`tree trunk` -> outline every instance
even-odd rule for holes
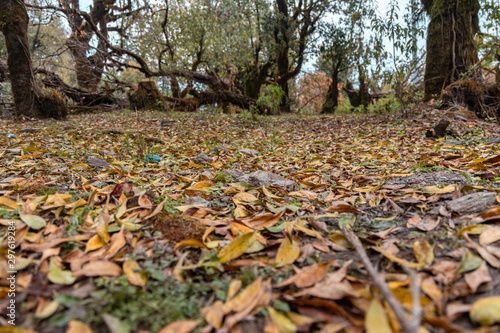
[[[430,17],[427,40],[427,54],[425,74],[425,100],[429,100],[434,96],[439,96],[446,86],[460,78],[461,74],[467,73],[478,61],[477,47],[474,38],[479,31],[479,23],[478,14],[480,7],[478,0],[423,0],[424,7]],[[470,73],[473,77],[480,72]]]
[[[329,87],[326,98],[325,102],[322,107],[321,113],[323,114],[334,113],[336,108],[338,107],[339,90],[338,87],[338,77],[339,73],[335,70],[332,74],[332,78],[331,76],[332,81]]]
[[[16,116],[41,117],[42,113],[39,105],[36,100],[36,92],[27,35],[27,31],[29,19],[26,8],[23,1],[19,0],[0,0],[0,23],[5,39],[6,46],[8,54],[8,65],[16,112]]]
[[[289,41],[289,36],[288,7],[287,0],[277,0],[278,14],[278,23],[275,32],[275,41],[278,47],[277,58],[277,71],[276,75],[277,77],[276,81],[284,93],[281,100],[279,108],[280,113],[290,113],[289,94],[288,76],[289,68],[289,52],[290,48]]]
[[[71,53],[75,63],[75,70],[77,79],[78,87],[89,92],[97,92],[102,76],[107,56],[107,47],[105,41],[100,39],[96,48],[91,56],[87,56],[92,47],[91,40],[94,35],[91,26],[78,15],[69,15],[68,19],[72,32],[71,36],[66,40],[66,44]],[[107,8],[104,0],[94,0],[91,12],[90,14],[95,25],[99,25],[99,29],[103,36],[107,37],[107,24],[109,7]],[[78,10],[80,6],[79,0],[73,0],[70,7]],[[62,2],[68,11],[70,8],[67,2]]]

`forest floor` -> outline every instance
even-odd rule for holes
[[[386,293],[373,282],[361,253],[366,252],[379,280],[383,278],[407,321],[419,325],[412,315],[421,317],[420,332],[500,331],[500,196],[500,127],[489,122],[451,119],[454,138],[428,139],[424,133],[438,121],[439,114],[426,111],[407,120],[393,115],[367,115],[259,117],[257,121],[243,115],[137,113],[122,111],[106,113],[70,116],[67,121],[0,122],[0,222],[1,242],[0,332],[212,332],[363,332],[396,332],[402,327]],[[14,317],[7,306],[15,303]],[[352,247],[360,239],[362,246]]]

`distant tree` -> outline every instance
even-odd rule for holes
[[[320,57],[317,66],[328,74],[331,78],[331,83],[321,113],[333,113],[338,105],[340,77],[347,78],[349,72],[358,72],[359,90],[354,90],[352,83],[348,81],[344,88],[353,106],[367,105],[369,100],[368,86],[366,80],[366,67],[374,56],[370,46],[371,40],[365,36],[369,28],[366,24],[375,18],[374,1],[344,0],[336,3],[335,7],[331,8],[331,12],[336,18],[335,23],[330,22],[323,25],[321,29],[321,34],[323,41],[319,48]]]

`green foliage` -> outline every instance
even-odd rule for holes
[[[274,84],[272,85],[268,85],[264,87],[259,97],[256,102],[256,107],[263,110],[265,114],[277,114],[280,103],[282,98],[285,94],[281,87],[278,85]]]
[[[131,329],[144,328],[156,331],[171,322],[184,319],[195,319],[200,317],[202,307],[206,305],[208,298],[212,291],[212,286],[208,283],[189,281],[182,283],[172,278],[165,278],[161,272],[157,272],[153,275],[158,279],[151,278],[147,285],[144,289],[130,284],[125,276],[115,279],[98,278],[95,282],[99,289],[91,294],[86,300],[62,295],[55,298],[68,309],[52,323],[61,325],[72,319],[78,319],[90,324],[102,325],[101,315],[106,313],[114,316]],[[74,308],[80,309],[75,316]]]
[[[375,103],[368,106],[368,112],[375,113],[375,114],[390,113],[394,113],[400,110],[400,104],[399,102],[394,95],[389,95],[380,99]]]

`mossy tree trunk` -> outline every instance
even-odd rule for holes
[[[7,64],[9,69],[10,77],[16,112],[16,116],[41,117],[41,110],[39,105],[36,100],[36,92],[29,47],[27,33],[29,18],[24,2],[20,0],[0,0],[0,23],[5,40],[8,56]]]
[[[478,61],[477,47],[474,38],[479,31],[479,23],[478,14],[480,7],[479,0],[422,0],[425,9],[430,17],[427,39],[427,54],[425,74],[425,99],[429,100],[434,96],[439,96],[444,87],[457,80],[463,73],[469,73],[473,76],[478,73],[471,72],[472,68]]]
[[[338,105],[338,101],[340,92],[338,88],[339,80],[339,76],[340,62],[337,62],[337,64],[332,72],[331,79],[332,80],[328,89],[325,102],[324,103],[321,110],[321,113],[324,114],[334,113]]]

